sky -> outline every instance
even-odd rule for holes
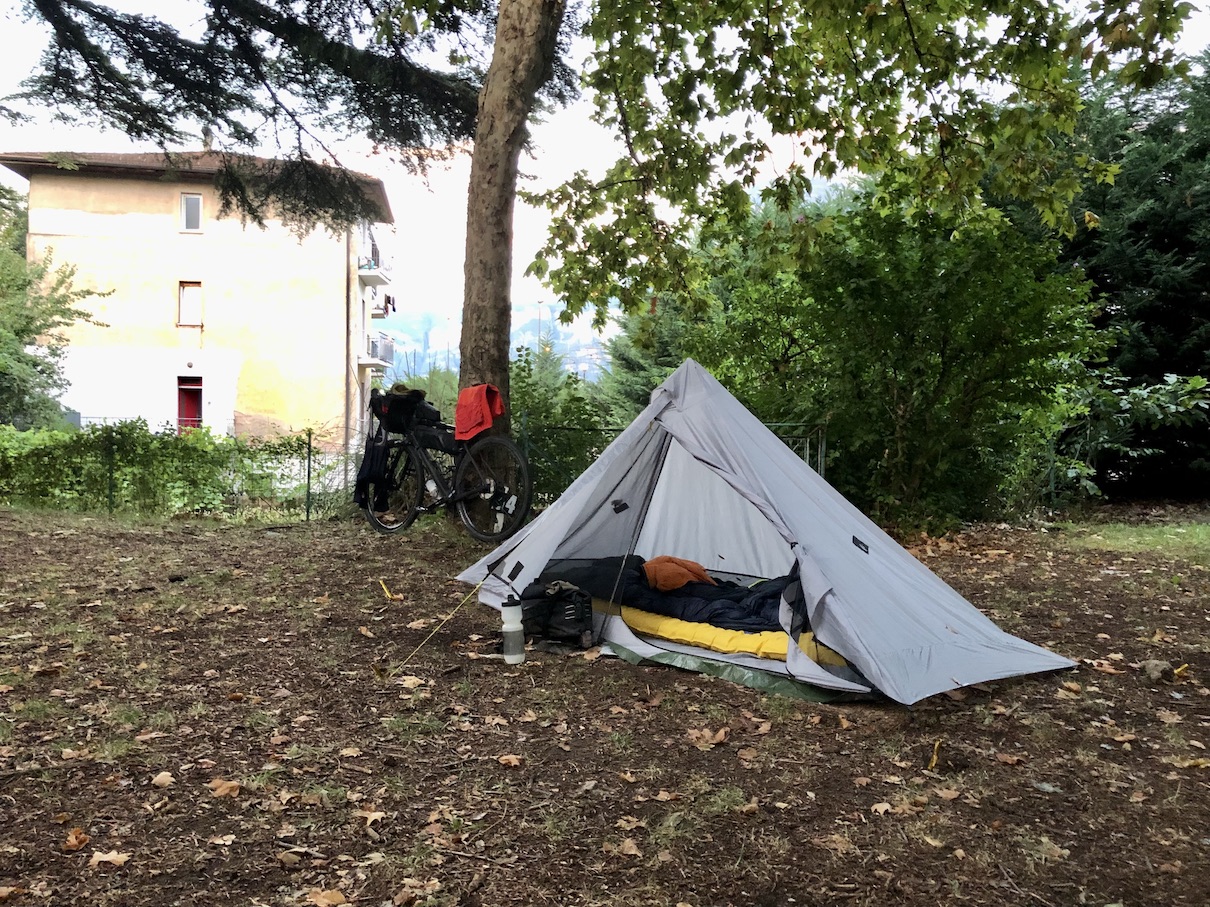
[[[381,158],[349,152],[342,152],[342,164],[383,179],[395,218],[395,227],[379,228],[379,241],[392,271],[392,292],[397,301],[399,316],[386,322],[387,329],[414,332],[418,324],[429,329],[429,349],[458,351],[462,294],[462,265],[466,225],[465,210],[469,165],[467,156],[432,168],[426,181]],[[600,174],[618,155],[619,147],[612,135],[589,120],[590,103],[584,99],[533,127],[535,157],[522,157],[523,186],[534,189],[558,185],[579,169]],[[154,146],[135,146],[121,133],[54,121],[49,112],[20,127],[0,121],[0,151],[89,151],[93,152],[154,151]],[[518,201],[515,219],[513,301],[515,326],[540,317],[544,325],[562,310],[557,299],[535,279],[522,273],[544,241],[549,216]],[[0,13],[0,97],[11,94],[33,69],[47,40],[43,27],[21,22],[13,10]],[[182,27],[197,21],[197,5],[186,0],[118,0],[109,4],[129,11],[146,11]],[[1183,51],[1192,55],[1210,45],[1210,2],[1199,2],[1180,43]],[[594,335],[587,315],[564,332],[572,345],[588,343]],[[0,168],[0,182],[23,191],[26,183],[6,168]]]

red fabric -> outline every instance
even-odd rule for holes
[[[462,441],[469,440],[490,427],[496,417],[504,414],[504,403],[497,387],[489,384],[480,384],[465,388],[460,391],[455,412],[455,439]]]

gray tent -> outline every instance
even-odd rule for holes
[[[873,688],[906,705],[937,693],[978,682],[1069,667],[1074,662],[1004,632],[864,516],[786,446],[697,363],[689,359],[653,392],[650,405],[542,515],[458,577],[465,582],[481,584],[479,601],[497,608],[544,572],[549,564],[635,554],[649,558],[664,553],[696,561],[712,572],[745,577],[779,577],[797,567],[799,582],[789,587],[781,605],[781,623],[791,638],[786,662],[746,655],[730,655],[636,636],[618,616],[597,617],[603,641],[615,654],[705,669],[743,682],[761,673],[840,691],[863,692]],[[805,618],[821,642],[843,655],[860,674],[829,671],[810,660],[794,641]]]

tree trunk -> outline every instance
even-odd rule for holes
[[[513,219],[519,157],[527,136],[527,122],[538,90],[549,77],[566,4],[560,0],[501,0],[493,56],[479,99],[468,197],[464,276],[464,302],[460,351],[460,388],[479,383],[494,383],[508,401],[508,366],[510,349]]]

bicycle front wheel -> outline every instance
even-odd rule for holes
[[[409,450],[400,450],[400,455],[392,459],[385,479],[380,482],[371,482],[368,487],[366,512],[367,520],[374,529],[382,533],[390,534],[401,531],[411,525],[418,515],[424,491],[424,476],[422,466]]]
[[[472,443],[458,465],[454,478],[457,513],[471,536],[483,542],[499,542],[514,534],[524,522],[531,504],[532,484],[526,460],[515,443],[504,436],[488,436]]]

